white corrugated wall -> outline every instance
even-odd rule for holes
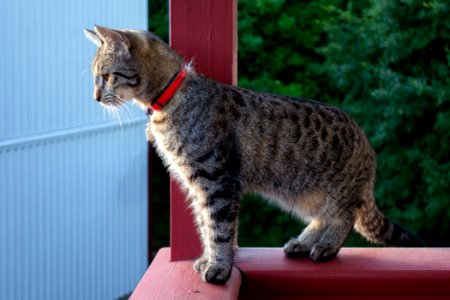
[[[145,29],[147,25],[147,1],[102,0],[98,1],[5,0],[0,2],[0,275],[0,299],[114,299],[126,294],[134,288],[147,266],[147,144],[145,140],[145,114],[137,111],[128,112],[121,126],[115,121],[111,121],[92,97],[92,78],[89,69],[96,48],[84,36],[82,29],[95,24],[120,28],[134,28]]]

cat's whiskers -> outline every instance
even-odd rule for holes
[[[114,104],[116,103],[113,103],[113,105],[111,107],[113,114],[113,115],[117,121],[118,121],[121,128],[122,128],[122,121],[118,108],[119,107]]]
[[[136,117],[136,112],[133,108],[135,107],[130,107],[130,101],[126,99],[116,96],[116,103],[119,105],[116,105],[116,106],[118,113],[123,115],[124,119],[131,121],[133,121]]]
[[[115,113],[116,113],[119,120],[119,121],[124,120],[133,121],[135,116],[133,115],[134,111],[129,106],[129,101],[123,98],[116,96],[115,99],[114,104],[113,102]]]
[[[110,120],[114,120],[113,115],[113,114],[112,110],[110,106],[106,106],[106,107],[108,114]]]
[[[124,114],[122,109],[121,108],[122,104],[123,106],[123,100],[120,98],[116,96],[110,98],[112,99],[108,101],[108,107],[110,108],[113,118],[119,122],[120,127],[122,127],[122,114]]]
[[[100,103],[103,108],[105,109],[108,114],[109,119],[114,121],[118,119],[121,127],[121,125],[120,117],[118,118],[117,116],[117,112],[115,109],[114,101],[109,98],[107,98]]]
[[[121,105],[116,107],[118,114],[122,116],[124,120],[126,120],[131,121],[132,119],[129,114],[127,110],[126,111],[127,107],[126,108],[125,104]]]
[[[136,117],[136,110],[135,112],[134,107],[132,107],[129,101],[126,101],[121,107],[121,108],[123,112],[130,121],[133,121]]]

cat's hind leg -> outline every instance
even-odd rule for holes
[[[288,208],[301,219],[310,223],[308,225],[297,238],[292,239],[287,242],[284,247],[284,252],[287,257],[295,258],[300,257],[309,257],[314,245],[320,240],[322,236],[328,228],[327,222],[323,218],[323,213],[326,206],[327,198],[326,192],[320,189],[316,189],[307,193],[303,193],[293,201],[294,205]],[[291,201],[285,201],[289,203]]]
[[[310,257],[315,261],[327,261],[335,257],[344,243],[347,237],[353,228],[355,221],[355,208],[358,202],[356,197],[347,196],[342,198],[336,198],[344,200],[339,203],[335,198],[327,198],[330,200],[327,205],[327,209],[322,213],[322,219],[326,224],[326,229],[318,241],[313,246],[311,250]]]
[[[288,241],[284,246],[284,252],[287,257],[294,258],[308,257],[310,254],[313,247],[320,239],[322,235],[323,235],[327,228],[325,223],[318,219],[313,219],[297,238],[294,238]]]
[[[312,248],[310,253],[310,257],[315,261],[327,261],[334,258],[338,253],[348,235],[353,227],[353,221],[349,220],[344,220],[346,221],[330,224],[317,243],[314,244]]]
[[[315,261],[326,261],[335,257],[339,251],[348,235],[352,229],[355,221],[355,208],[358,202],[358,197],[347,195],[343,196],[336,194],[334,197],[328,193],[324,198],[324,202],[321,203],[321,209],[317,209],[313,211],[309,210],[312,220],[299,236],[295,239],[291,239],[284,247],[285,256],[293,258],[298,257],[309,257]]]

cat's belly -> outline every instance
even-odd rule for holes
[[[292,196],[288,196],[272,191],[261,191],[257,193],[262,196],[270,202],[275,204],[285,210],[294,213],[302,219],[308,222],[320,215],[326,205],[326,195],[325,191],[318,189],[310,191],[301,193],[300,195]]]

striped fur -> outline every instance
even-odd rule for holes
[[[151,116],[149,127],[155,147],[173,176],[181,182],[194,213],[203,245],[203,255],[195,263],[194,267],[206,282],[224,283],[230,275],[237,224],[238,203],[243,193],[258,193],[310,224],[298,237],[289,241],[283,248],[288,257],[309,256],[316,261],[328,260],[336,255],[353,227],[372,242],[389,245],[420,246],[420,241],[397,225],[385,218],[375,204],[373,192],[376,165],[374,152],[362,131],[346,113],[330,105],[314,101],[257,92],[221,84],[197,74],[190,68],[180,89],[165,107]],[[109,83],[111,76],[118,75],[126,85],[117,85],[117,90],[123,89],[143,107],[147,106],[173,76],[182,68],[184,61],[166,45],[150,33],[142,31],[117,31],[96,27],[96,33],[103,42],[94,60],[93,71],[97,88],[104,86],[105,73]]]

